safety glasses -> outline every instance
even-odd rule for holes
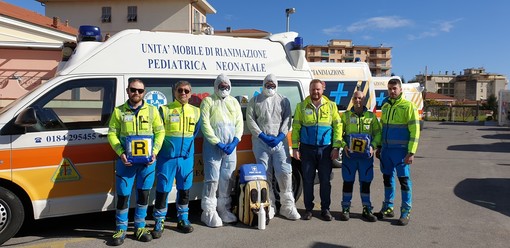
[[[230,90],[230,86],[219,86],[218,89],[223,91],[224,90]]]

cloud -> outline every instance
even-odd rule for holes
[[[383,30],[400,28],[409,26],[414,25],[412,21],[408,19],[404,19],[397,16],[381,16],[379,17],[373,17],[366,20],[361,21],[353,23],[346,28],[344,28],[340,25],[322,29],[322,32],[327,35],[334,36],[344,32],[361,32],[367,30],[377,30],[381,31]],[[364,39],[369,39],[372,37],[368,36]]]
[[[379,17],[373,17],[363,21],[356,22],[347,27],[346,31],[351,32],[360,32],[366,30],[382,30],[399,28],[413,25],[412,21],[408,19],[403,19],[397,16],[383,16]]]
[[[454,26],[454,23],[458,22],[462,20],[462,18],[458,18],[458,19],[450,21],[447,21],[437,22],[438,24],[438,29],[443,32],[450,32],[451,28],[452,30]]]
[[[334,36],[339,34],[343,31],[340,25],[336,25],[338,26],[335,26],[328,28],[323,29],[322,32],[327,35]]]
[[[422,32],[417,35],[413,35],[413,34],[407,36],[408,40],[415,40],[422,39],[430,37],[434,37],[439,35],[442,33],[447,33],[451,31],[454,27],[454,24],[462,20],[462,18],[459,18],[454,20],[448,21],[438,21],[434,22],[434,26],[425,31]]]

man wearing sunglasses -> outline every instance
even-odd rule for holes
[[[149,193],[154,183],[155,177],[155,164],[156,156],[161,148],[165,134],[165,132],[161,118],[156,107],[146,103],[143,99],[145,91],[144,83],[138,79],[134,79],[129,82],[127,90],[128,98],[126,103],[115,108],[109,123],[108,139],[113,149],[120,156],[115,165],[116,175],[116,190],[117,194],[116,215],[116,232],[113,236],[113,241],[112,245],[117,246],[123,244],[125,238],[128,225],[128,216],[130,197],[135,180],[136,180],[137,197],[134,217],[135,237],[138,241],[148,242],[152,240],[150,232],[146,227],[145,219],[147,212]]]
[[[291,110],[290,101],[285,97],[280,94],[276,93],[278,82],[275,75],[269,74],[264,78],[262,93],[250,99],[247,107],[246,116],[248,128],[252,134],[252,140],[253,150],[257,163],[263,164],[266,168],[268,181],[272,182],[275,175],[278,183],[281,206],[279,213],[288,219],[295,220],[302,218],[295,207],[295,202],[292,189],[292,167],[290,162],[289,145],[286,136],[291,126]],[[271,182],[269,188],[271,207],[269,211],[269,218],[273,218],[275,213],[275,196]]]
[[[214,83],[214,94],[203,99],[201,106],[201,116],[202,130],[204,138],[203,147],[204,171],[204,183],[201,206],[203,211],[201,217],[201,221],[210,227],[219,227],[226,223],[232,223],[237,221],[236,217],[231,211],[231,200],[230,196],[231,188],[229,184],[232,174],[236,167],[237,158],[236,155],[236,148],[243,134],[243,117],[239,103],[234,97],[230,96],[231,83],[227,76],[220,74],[216,79]]]
[[[156,170],[157,183],[156,190],[156,197],[153,216],[155,220],[155,225],[152,234],[154,239],[160,238],[164,230],[164,221],[167,214],[167,197],[176,178],[177,197],[176,203],[178,223],[177,229],[185,233],[191,233],[193,228],[188,218],[189,189],[191,188],[193,180],[194,148],[194,140],[199,130],[200,114],[199,108],[188,103],[191,96],[191,86],[189,82],[185,81],[178,81],[174,87],[173,93],[175,100],[171,103],[160,107],[160,112],[163,119],[165,130],[165,137],[161,151],[158,155]]]

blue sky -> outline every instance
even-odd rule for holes
[[[258,29],[273,33],[285,32],[286,26],[285,8],[295,8],[297,12],[290,16],[290,30],[298,32],[303,38],[305,45],[325,45],[330,39],[351,39],[355,45],[382,46],[392,47],[392,72],[409,80],[417,74],[424,73],[427,66],[428,73],[458,73],[466,68],[485,68],[487,72],[510,76],[510,30],[508,16],[510,1],[490,0],[475,2],[456,0],[445,0],[411,1],[407,0],[381,1],[370,0],[360,1],[320,0],[313,1],[279,0],[236,1],[232,0],[207,0],[218,12],[213,15],[208,15],[207,21],[217,30],[225,30],[227,26],[236,29]],[[3,0],[19,6],[44,14],[44,7],[34,0]]]

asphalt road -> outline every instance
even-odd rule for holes
[[[241,224],[216,228],[208,228],[200,223],[200,204],[192,204],[191,220],[196,230],[190,234],[183,234],[176,231],[175,214],[171,215],[162,238],[146,244],[133,240],[129,235],[122,247],[138,247],[145,245],[158,247],[344,247],[510,247],[510,128],[474,124],[426,122],[412,171],[414,202],[412,217],[409,225],[404,227],[395,225],[396,220],[380,221],[371,224],[360,219],[361,207],[357,185],[355,189],[350,222],[342,222],[338,220],[341,196],[341,176],[340,169],[334,169],[335,176],[332,182],[333,188],[331,209],[335,220],[328,222],[320,220],[320,210],[317,209],[313,219],[309,221],[289,221],[276,216],[263,231],[247,227]],[[114,213],[101,213],[36,221],[3,245],[6,247],[104,247],[108,245],[114,226]],[[375,166],[376,176],[372,184],[372,201],[376,210],[381,207],[383,188],[379,166]],[[304,212],[302,198],[297,203],[300,213]],[[318,185],[316,185],[316,206],[318,202]],[[397,190],[397,205],[400,204],[400,195]]]

